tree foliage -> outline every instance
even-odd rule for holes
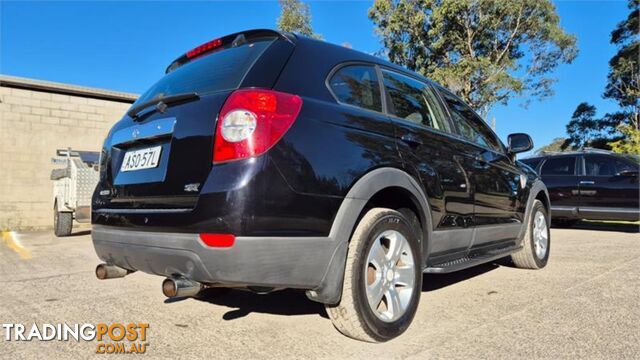
[[[626,153],[631,154],[640,155],[640,130],[639,130],[631,125],[620,125],[618,131],[623,135],[620,140],[614,141],[609,144],[611,148],[614,152],[621,153]]]
[[[553,139],[552,142],[537,149],[535,153],[539,155],[540,155],[547,152],[561,152],[565,150],[565,149],[561,148],[567,139],[562,137],[558,137],[558,138]]]
[[[549,75],[559,64],[571,62],[577,55],[576,38],[564,32],[560,26],[554,5],[547,0],[375,0],[368,14],[374,23],[386,54],[391,61],[438,81],[455,92],[474,108],[486,114],[492,105],[499,103],[505,104],[513,97],[518,95],[538,98],[550,95],[554,81]]]
[[[633,144],[639,128],[640,99],[640,74],[639,70],[640,44],[638,36],[640,29],[639,18],[640,0],[630,0],[628,4],[630,13],[626,19],[618,24],[611,34],[611,43],[617,46],[618,50],[609,63],[609,71],[603,97],[616,101],[619,107],[618,111],[606,114],[601,118],[595,118],[596,108],[587,104],[592,110],[576,118],[576,113],[581,113],[585,108],[585,102],[578,105],[571,120],[567,126],[567,132],[570,138],[566,144],[578,147],[585,146],[623,151],[620,149],[631,149],[624,144]]]
[[[311,15],[309,5],[298,0],[279,0],[281,11],[280,17],[278,18],[277,23],[278,28],[283,31],[297,33],[301,35],[319,39],[322,39],[321,35],[315,33],[312,28],[311,23]]]

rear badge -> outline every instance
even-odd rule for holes
[[[187,192],[197,192],[199,189],[200,183],[193,183],[189,184],[186,184],[184,187],[184,191]]]

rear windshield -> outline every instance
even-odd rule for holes
[[[244,76],[269,45],[273,42],[275,38],[261,38],[239,46],[222,49],[196,59],[180,67],[166,75],[156,83],[139,98],[134,105],[150,100],[156,97],[162,97],[184,93],[195,92],[201,95],[212,92],[235,89],[239,86]]]

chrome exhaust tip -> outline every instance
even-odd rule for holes
[[[121,278],[133,272],[134,271],[127,270],[114,265],[105,264],[99,264],[96,268],[95,273],[97,278],[101,280],[117,278]]]
[[[162,288],[163,294],[167,297],[171,298],[178,297],[191,297],[196,295],[203,289],[203,285],[200,283],[183,277],[177,276],[173,276],[165,279],[162,284]]]

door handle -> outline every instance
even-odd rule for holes
[[[583,180],[578,183],[581,185],[594,185],[595,183],[596,182],[592,181]]]
[[[423,142],[418,136],[411,134],[406,134],[401,136],[401,140],[405,142],[412,147],[416,147],[423,144]]]

